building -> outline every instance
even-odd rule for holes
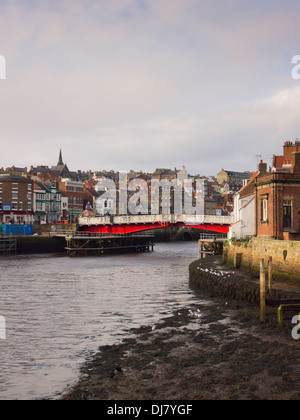
[[[64,163],[63,162],[62,155],[62,151],[60,150],[58,163],[57,164],[56,166],[52,166],[51,171],[51,172],[56,174],[58,176],[56,177],[67,178],[71,178],[72,176],[66,164]]]
[[[83,206],[84,210],[89,203],[92,209],[96,209],[96,202],[100,195],[96,190],[87,183],[85,184],[84,185],[84,189]]]
[[[68,213],[69,215],[68,206],[68,197],[63,197],[62,195],[61,199],[61,203],[62,213],[61,220],[65,222],[68,222]]]
[[[54,223],[58,221],[62,218],[62,202],[61,198],[62,194],[58,189],[54,182],[48,183],[43,183],[35,182],[34,185],[33,206],[34,214],[34,221],[39,224]]]
[[[32,178],[36,181],[42,182],[53,181],[57,181],[61,178],[69,178],[77,181],[82,179],[79,178],[86,179],[88,174],[80,172],[73,172],[69,170],[67,164],[63,163],[62,152],[60,149],[57,165],[50,167],[41,165],[36,167],[31,166],[29,173]]]
[[[156,179],[160,180],[165,179],[170,180],[177,179],[177,176],[179,171],[175,168],[174,170],[162,168],[158,168],[153,174],[151,177],[152,179]]]
[[[267,165],[261,161],[259,166],[259,170],[253,174],[248,183],[245,183],[244,187],[240,191],[234,195],[234,209],[233,213],[234,217],[234,223],[230,226],[229,237],[230,239],[233,238],[239,239],[244,238],[255,236],[256,232],[255,222],[256,218],[255,195],[255,183],[256,177],[260,174],[267,174]]]
[[[278,156],[274,155],[273,160],[273,166],[271,170],[273,172],[277,172],[277,171],[281,172],[285,171],[290,172],[293,161],[293,153],[298,152],[300,152],[300,141],[297,140],[295,143],[288,141],[284,143],[283,149],[284,153],[283,156]]]
[[[80,181],[76,181],[69,179],[63,179],[58,182],[58,188],[61,192],[63,197],[68,198],[68,222],[72,223],[80,216],[84,208],[83,206],[84,196],[84,183]]]
[[[300,143],[285,142],[284,147],[284,155],[280,157],[274,157],[272,172],[262,173],[255,179],[256,208],[256,235],[258,236],[289,240],[300,240]]]
[[[33,181],[27,177],[7,174],[0,174],[0,223],[5,224],[32,224],[33,220]]]
[[[232,187],[240,189],[243,187],[244,180],[250,180],[252,174],[248,172],[238,172],[230,171],[222,169],[217,175],[217,183],[220,185],[224,184],[228,184],[230,190],[231,186]]]

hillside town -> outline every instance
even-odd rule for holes
[[[194,181],[202,179],[204,188],[204,215],[221,216],[233,215],[234,221],[229,230],[229,237],[238,239],[259,236],[290,240],[300,239],[300,221],[299,217],[300,207],[299,195],[300,179],[300,142],[286,141],[283,146],[283,154],[279,156],[274,155],[271,167],[261,160],[256,172],[238,172],[222,169],[216,176],[190,175],[184,165],[181,169],[158,168],[152,173],[138,172],[131,170],[126,174],[128,182],[137,179],[142,179],[150,186],[151,180],[183,181],[187,179]],[[71,171],[63,160],[62,151],[60,151],[57,164],[53,166],[10,167],[0,169],[0,219],[1,229],[7,233],[8,226],[24,224],[26,225],[69,224],[75,222],[88,209],[93,216],[104,216],[110,213],[111,203],[100,199],[104,191],[100,191],[97,187],[100,180],[109,179],[117,185],[119,181],[119,172],[103,170],[99,171]],[[116,206],[117,214],[124,214],[123,208]],[[171,204],[171,213],[175,209]]]
[[[73,223],[87,207],[93,209],[96,216],[105,215],[109,209],[109,202],[106,208],[99,198],[102,192],[97,189],[97,183],[104,178],[110,179],[117,185],[119,181],[119,172],[109,171],[71,171],[63,161],[62,153],[60,150],[58,162],[55,166],[19,167],[1,168],[0,175],[0,224],[40,224]],[[241,173],[222,169],[217,177],[213,176],[190,175],[183,165],[182,170],[161,168],[157,169],[152,173],[137,172],[130,170],[127,174],[127,181],[142,179],[150,185],[151,179],[164,180],[183,180],[190,179],[194,182],[198,179],[203,179],[205,202],[205,215],[228,215],[232,213],[234,202],[234,195],[251,179],[252,173],[248,172]],[[122,209],[118,208],[118,213]]]

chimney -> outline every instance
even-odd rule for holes
[[[300,152],[295,152],[292,154],[293,160],[293,162],[291,172],[294,173],[300,174]]]
[[[259,166],[260,176],[263,176],[267,174],[267,163],[264,163],[263,160],[261,160]]]

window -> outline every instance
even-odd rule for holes
[[[12,203],[12,210],[18,210],[18,203]]]
[[[37,212],[38,211],[43,211],[44,209],[44,203],[38,202],[36,205]]]
[[[268,220],[268,199],[265,198],[261,200],[261,222],[267,222]]]
[[[286,228],[292,228],[292,201],[288,200],[286,201],[284,201],[283,222],[283,227]]]
[[[12,183],[12,187],[13,191],[14,189],[18,189],[18,183]]]
[[[14,200],[18,200],[18,192],[12,192],[12,199]]]
[[[23,204],[21,201],[19,204],[19,210],[22,211],[23,209]]]

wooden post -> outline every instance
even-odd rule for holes
[[[269,257],[268,268],[268,283],[269,293],[272,289],[273,273],[273,264],[272,257]]]
[[[266,278],[265,263],[264,259],[262,259],[260,265],[260,321],[262,322],[266,322]]]
[[[278,309],[277,313],[278,323],[281,324],[282,324],[283,320],[283,312],[282,307],[281,305]]]

